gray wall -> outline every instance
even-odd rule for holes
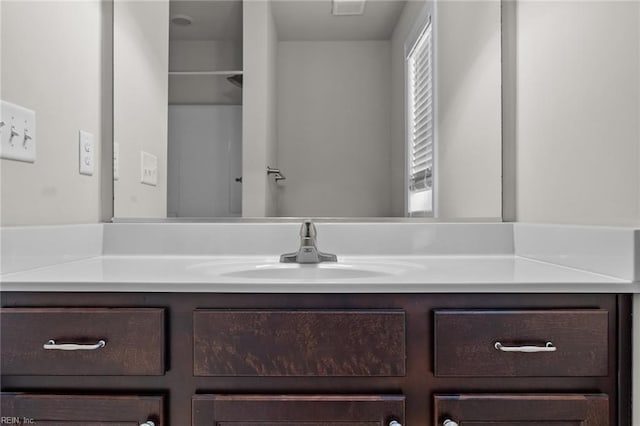
[[[174,40],[169,43],[170,54],[169,57],[169,69],[172,71],[209,71],[216,70],[220,71],[237,70],[242,70],[242,42],[228,41],[194,40]]]
[[[267,177],[266,166],[277,167],[276,151],[277,134],[275,117],[277,36],[271,9],[271,3],[264,1],[249,1],[243,3],[243,41],[244,45],[243,54],[244,77],[243,86],[243,202],[243,216],[248,217],[276,216],[275,183],[272,177]]]
[[[390,45],[389,41],[287,42],[278,44],[277,116],[278,130],[278,165],[287,178],[278,190],[278,212],[280,216],[387,216],[391,215],[390,194]]]
[[[403,214],[406,181],[405,172],[405,98],[404,93],[405,69],[404,65],[405,41],[416,25],[416,19],[426,5],[435,16],[434,35],[435,64],[435,93],[437,134],[435,157],[436,212],[439,219],[468,218],[499,218],[501,214],[501,88],[500,2],[495,1],[440,1],[434,6],[433,2],[420,0],[407,3],[392,38],[392,142],[391,153],[393,184],[392,195],[393,215]]]
[[[1,159],[1,225],[65,224],[70,223],[95,223],[101,220],[101,137],[103,126],[110,126],[110,122],[103,122],[104,104],[102,89],[103,76],[110,65],[103,62],[102,50],[104,33],[111,30],[103,27],[103,10],[100,1],[64,2],[2,1],[1,5],[0,42],[1,59],[0,98],[36,111],[37,158],[34,164]],[[79,175],[78,130],[87,130],[95,135],[95,170],[93,176]],[[105,162],[110,168],[111,159],[106,157]]]
[[[167,170],[168,47],[169,0],[151,1],[115,1],[114,9],[114,141],[119,144],[119,180],[114,182],[114,216],[120,218],[132,217],[143,218],[166,218]],[[158,157],[158,186],[141,184],[141,150]]]
[[[501,203],[501,64],[500,3],[496,1],[445,1],[437,3],[436,18],[436,75],[437,133],[436,210],[440,218],[489,217],[501,217],[502,212]]]
[[[239,216],[241,212],[241,196],[242,184],[233,180],[242,175],[242,107],[226,105],[170,105],[169,109],[168,166],[168,176],[167,213],[169,217],[220,217]]]
[[[525,1],[518,4],[517,87],[517,221],[589,224],[640,224],[640,2],[545,2]]]

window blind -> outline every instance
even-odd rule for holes
[[[407,58],[408,84],[408,147],[409,155],[408,180],[410,197],[414,193],[431,190],[433,186],[434,148],[433,82],[433,59],[432,26],[430,21],[418,38]],[[411,210],[432,211],[432,203],[429,202],[422,206],[413,206]],[[420,199],[425,198],[423,193]]]

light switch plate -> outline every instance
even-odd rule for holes
[[[91,176],[94,172],[94,153],[95,149],[94,142],[94,135],[88,132],[80,130],[79,135],[79,173],[85,175]]]
[[[120,151],[119,144],[118,142],[114,142],[113,151],[113,180],[115,181],[119,180],[119,157]]]
[[[4,101],[0,101],[0,158],[32,163],[36,161],[36,115],[35,111]]]
[[[141,151],[141,183],[153,186],[157,186],[158,170],[158,161],[157,156],[151,154],[143,151]]]

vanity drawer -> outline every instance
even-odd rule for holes
[[[500,311],[469,311],[435,310],[435,361],[434,372],[436,376],[445,377],[461,376],[466,377],[522,377],[545,376],[551,377],[574,376],[606,376],[608,372],[608,314],[606,310],[591,309],[587,310]]]
[[[456,395],[434,395],[435,425],[446,425],[455,424],[481,426],[499,425],[512,426],[605,426],[609,425],[609,399],[607,395],[601,394],[460,394]]]
[[[98,308],[5,308],[0,313],[0,339],[2,351],[1,367],[3,375],[164,375],[165,338],[164,308],[124,308],[120,309]]]
[[[304,426],[387,426],[394,421],[405,424],[405,397],[401,395],[197,395],[192,398],[192,426]]]
[[[405,345],[405,311],[357,310],[341,311],[246,310],[196,310],[193,315],[194,339],[194,376],[404,376],[406,352]]]
[[[3,420],[1,424],[26,424],[56,426],[131,426],[146,425],[146,421],[151,421],[157,426],[164,426],[163,411],[163,396],[111,395],[70,395],[15,393],[1,393],[0,398],[0,406]],[[11,422],[10,418],[19,418],[21,422]]]

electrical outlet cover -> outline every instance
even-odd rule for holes
[[[141,151],[141,183],[153,186],[157,186],[158,170],[158,161],[157,156],[151,154],[143,151]]]
[[[113,149],[113,180],[115,181],[119,180],[119,168],[120,170],[119,163],[119,144],[118,142],[114,142]]]
[[[0,158],[32,163],[36,162],[36,115],[35,111],[4,101],[0,101]]]
[[[80,130],[79,135],[79,173],[85,175],[91,176],[94,172],[94,153],[95,149],[94,144],[94,135],[88,132]]]

